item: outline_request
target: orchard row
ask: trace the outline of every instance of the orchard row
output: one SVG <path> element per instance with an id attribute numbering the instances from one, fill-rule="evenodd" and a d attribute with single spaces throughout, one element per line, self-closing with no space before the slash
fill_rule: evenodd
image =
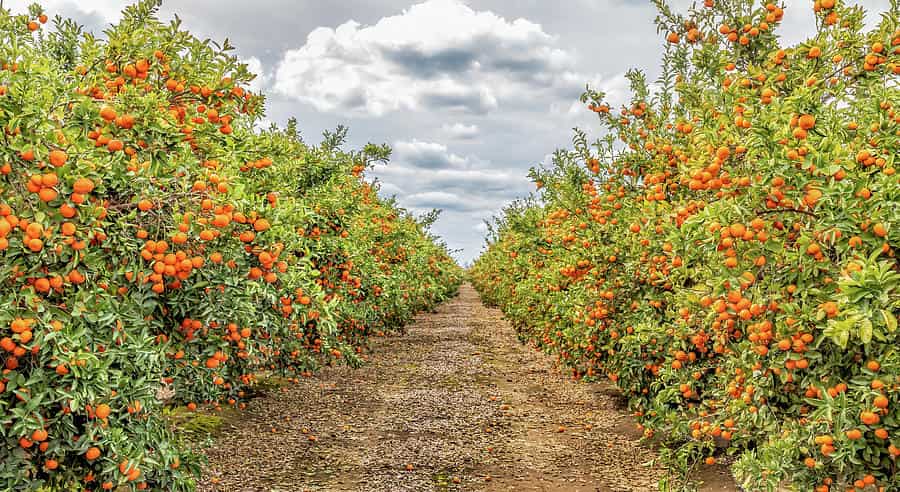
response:
<path id="1" fill-rule="evenodd" d="M 383 198 L 360 176 L 372 162 L 386 160 L 391 150 L 371 144 L 360 151 L 341 151 L 345 130 L 328 133 L 320 145 L 304 143 L 293 120 L 284 128 L 260 128 L 265 99 L 245 89 L 254 76 L 222 46 L 195 38 L 176 23 L 164 24 L 155 19 L 157 1 L 146 0 L 125 9 L 121 22 L 109 28 L 101 41 L 70 20 L 50 20 L 37 4 L 19 16 L 0 10 L 0 107 L 0 304 L 0 490 L 193 490 L 199 460 L 178 441 L 161 417 L 163 405 L 241 405 L 258 376 L 269 374 L 298 379 L 324 364 L 358 364 L 368 336 L 402 328 L 414 315 L 455 293 L 462 273 L 422 222 Z"/>
<path id="2" fill-rule="evenodd" d="M 532 170 L 541 195 L 510 206 L 494 225 L 487 249 L 472 270 L 475 284 L 485 298 L 501 307 L 526 341 L 552 354 L 578 378 L 610 378 L 624 392 L 646 436 L 659 437 L 676 472 L 666 485 L 674 488 L 692 469 L 730 454 L 734 474 L 745 490 L 900 490 L 900 357 L 897 322 L 900 311 L 900 265 L 895 254 L 900 242 L 900 161 L 900 5 L 896 2 L 867 29 L 863 9 L 841 0 L 818 0 L 797 8 L 813 8 L 817 29 L 804 43 L 783 47 L 775 32 L 790 13 L 781 2 L 707 0 L 681 15 L 659 0 L 658 28 L 666 38 L 660 80 L 650 85 L 641 72 L 630 72 L 631 101 L 613 108 L 599 92 L 588 90 L 582 99 L 606 127 L 604 135 L 592 143 L 584 132 L 576 132 L 574 150 L 556 152 L 553 166 Z"/>

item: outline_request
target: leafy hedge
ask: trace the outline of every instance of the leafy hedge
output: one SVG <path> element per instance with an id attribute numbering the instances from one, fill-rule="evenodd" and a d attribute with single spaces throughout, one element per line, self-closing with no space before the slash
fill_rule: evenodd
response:
<path id="1" fill-rule="evenodd" d="M 428 309 L 455 292 L 462 273 L 422 222 L 381 197 L 360 176 L 373 161 L 388 159 L 389 149 L 372 145 L 356 152 L 341 151 L 345 130 L 328 133 L 319 146 L 303 143 L 293 120 L 284 128 L 259 129 L 265 99 L 244 89 L 254 76 L 228 52 L 231 48 L 195 38 L 176 23 L 163 24 L 155 18 L 158 1 L 146 0 L 125 9 L 122 20 L 96 39 L 71 20 L 49 20 L 37 4 L 20 16 L 0 10 L 0 123 L 3 141 L 0 151 L 0 355 L 0 489 L 193 490 L 199 459 L 180 445 L 159 415 L 164 397 L 169 404 L 238 405 L 259 374 L 273 371 L 297 378 L 323 364 L 358 363 L 368 335 L 402 327 L 417 311 Z"/>
<path id="2" fill-rule="evenodd" d="M 523 339 L 552 353 L 577 377 L 608 377 L 622 389 L 647 436 L 657 435 L 668 445 L 670 462 L 686 475 L 698 462 L 714 463 L 719 452 L 736 456 L 733 471 L 746 490 L 770 490 L 791 484 L 795 490 L 899 489 L 900 443 L 900 359 L 897 318 L 900 307 L 900 269 L 895 252 L 900 243 L 900 182 L 896 173 L 900 136 L 900 5 L 895 0 L 871 31 L 863 28 L 864 10 L 840 0 L 815 0 L 816 31 L 805 43 L 782 47 L 775 32 L 786 14 L 780 2 L 708 0 L 680 15 L 659 0 L 657 25 L 666 38 L 661 77 L 649 85 L 640 72 L 630 72 L 632 99 L 620 108 L 609 107 L 601 93 L 589 89 L 582 98 L 605 126 L 605 135 L 593 143 L 577 131 L 574 151 L 558 151 L 551 167 L 532 170 L 541 196 L 512 205 L 494 225 L 487 249 L 471 270 L 477 288 L 515 323 Z"/>

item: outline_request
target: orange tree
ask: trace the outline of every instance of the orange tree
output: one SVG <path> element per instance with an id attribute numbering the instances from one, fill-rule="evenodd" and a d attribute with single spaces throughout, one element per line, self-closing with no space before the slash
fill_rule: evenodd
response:
<path id="1" fill-rule="evenodd" d="M 609 131 L 594 143 L 578 131 L 573 151 L 557 152 L 553 167 L 531 173 L 542 192 L 538 202 L 514 205 L 495 225 L 487 249 L 471 270 L 474 282 L 485 298 L 503 308 L 525 339 L 552 353 L 578 377 L 607 376 L 620 386 L 648 436 L 656 434 L 668 444 L 668 457 L 684 471 L 701 462 L 714 463 L 720 449 L 736 457 L 732 470 L 747 490 L 771 490 L 790 483 L 799 490 L 900 489 L 896 460 L 900 453 L 900 359 L 897 324 L 900 307 L 900 269 L 894 252 L 900 241 L 900 182 L 896 173 L 900 134 L 900 4 L 894 0 L 874 28 L 865 30 L 863 9 L 840 0 L 812 1 L 817 31 L 797 46 L 781 46 L 776 31 L 786 12 L 779 2 L 708 0 L 680 15 L 659 0 L 657 23 L 666 40 L 661 77 L 651 86 L 640 72 L 630 72 L 632 101 L 612 109 L 600 93 L 589 89 L 582 98 Z"/>
<path id="2" fill-rule="evenodd" d="M 127 8 L 120 23 L 107 29 L 104 41 L 83 33 L 76 23 L 58 18 L 47 28 L 48 17 L 37 4 L 20 16 L 0 10 L 0 125 L 3 131 L 0 166 L 0 315 L 0 485 L 1 489 L 191 490 L 194 486 L 199 460 L 182 446 L 159 415 L 164 399 L 174 404 L 237 405 L 258 374 L 275 371 L 296 378 L 324 363 L 359 362 L 368 333 L 399 328 L 417 311 L 428 308 L 455 292 L 461 272 L 422 222 L 381 198 L 361 176 L 370 162 L 388 158 L 388 148 L 370 145 L 360 151 L 341 151 L 343 131 L 327 134 L 324 143 L 312 147 L 300 140 L 293 120 L 284 128 L 257 129 L 265 99 L 243 88 L 253 77 L 224 47 L 193 37 L 176 23 L 163 24 L 154 17 L 159 2 L 147 0 Z"/>

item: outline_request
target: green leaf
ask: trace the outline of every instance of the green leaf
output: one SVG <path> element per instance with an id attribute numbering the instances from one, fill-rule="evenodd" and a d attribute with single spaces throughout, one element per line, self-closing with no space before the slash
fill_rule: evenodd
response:
<path id="1" fill-rule="evenodd" d="M 891 311 L 886 309 L 882 309 L 881 312 L 885 322 L 886 327 L 888 332 L 893 333 L 897 328 L 897 320 Z"/>
<path id="2" fill-rule="evenodd" d="M 873 325 L 871 321 L 867 318 L 863 318 L 860 323 L 859 334 L 861 340 L 863 344 L 868 344 L 872 340 L 873 334 Z"/>
<path id="3" fill-rule="evenodd" d="M 832 336 L 832 338 L 838 346 L 844 349 L 846 348 L 848 343 L 850 334 L 848 330 L 843 330 L 836 334 Z"/>

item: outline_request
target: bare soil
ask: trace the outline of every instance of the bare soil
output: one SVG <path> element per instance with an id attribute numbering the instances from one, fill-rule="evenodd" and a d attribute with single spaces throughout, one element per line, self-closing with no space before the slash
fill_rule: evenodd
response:
<path id="1" fill-rule="evenodd" d="M 375 339 L 370 361 L 363 369 L 328 368 L 298 384 L 280 388 L 250 402 L 247 410 L 225 422 L 212 446 L 205 451 L 210 460 L 199 489 L 205 491 L 523 491 L 527 492 L 654 491 L 664 471 L 654 462 L 655 450 L 639 442 L 640 435 L 614 387 L 600 383 L 583 384 L 571 381 L 554 369 L 548 357 L 520 344 L 499 310 L 484 307 L 472 287 L 464 284 L 458 297 L 440 306 L 436 312 L 421 315 L 405 335 Z M 729 492 L 736 490 L 728 477 L 710 476 L 706 491 Z"/>

